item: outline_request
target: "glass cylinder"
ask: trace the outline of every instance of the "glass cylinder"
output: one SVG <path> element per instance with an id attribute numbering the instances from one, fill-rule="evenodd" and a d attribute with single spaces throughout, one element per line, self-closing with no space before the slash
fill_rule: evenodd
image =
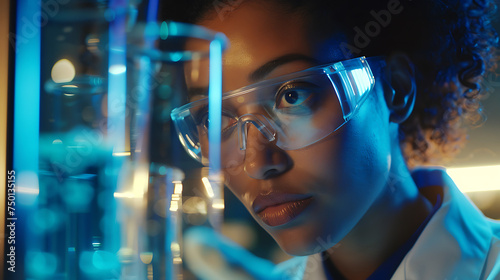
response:
<path id="1" fill-rule="evenodd" d="M 182 244 L 181 239 L 182 227 L 182 182 L 185 174 L 180 170 L 190 164 L 187 155 L 182 149 L 170 118 L 171 110 L 189 101 L 197 89 L 206 89 L 200 94 L 212 94 L 221 99 L 221 54 L 226 41 L 224 36 L 199 26 L 184 23 L 147 21 L 138 23 L 128 35 L 126 120 L 130 146 L 130 155 L 125 173 L 120 176 L 119 188 L 115 194 L 118 204 L 119 222 L 121 227 L 122 241 L 119 256 L 122 263 L 122 273 L 128 277 L 155 279 L 182 279 Z M 210 198 L 222 206 L 222 180 L 218 177 L 214 177 L 214 195 Z M 220 223 L 222 215 L 222 207 L 211 212 L 216 223 Z M 216 112 L 221 115 L 220 109 Z M 214 89 L 214 84 L 219 87 Z"/>
<path id="2" fill-rule="evenodd" d="M 115 193 L 118 180 L 126 158 L 125 110 L 114 110 L 122 105 L 115 102 L 126 99 L 125 87 L 126 83 L 126 32 L 129 25 L 133 23 L 134 9 L 127 1 L 42 1 L 41 56 L 41 72 L 42 87 L 40 101 L 40 125 L 38 186 L 28 223 L 30 235 L 26 237 L 25 279 L 121 279 L 121 266 L 118 254 L 121 236 L 117 219 L 117 207 Z"/>

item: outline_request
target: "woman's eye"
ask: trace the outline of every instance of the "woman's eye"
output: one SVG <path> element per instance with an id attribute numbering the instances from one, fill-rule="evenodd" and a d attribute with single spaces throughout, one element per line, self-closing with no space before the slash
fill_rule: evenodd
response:
<path id="1" fill-rule="evenodd" d="M 317 93 L 319 91 L 317 87 L 310 84 L 300 83 L 298 84 L 288 84 L 280 88 L 276 96 L 276 108 L 283 110 L 298 110 L 311 109 L 315 102 Z"/>
<path id="2" fill-rule="evenodd" d="M 233 127 L 237 123 L 237 119 L 227 114 L 223 113 L 222 112 L 221 119 L 221 129 L 222 133 L 226 132 L 228 130 Z M 204 129 L 208 130 L 210 121 L 209 122 L 208 111 L 207 111 L 202 115 L 200 117 L 198 123 L 204 127 Z"/>
<path id="3" fill-rule="evenodd" d="M 201 125 L 202 126 L 206 129 L 208 129 L 209 121 L 208 116 L 208 112 L 207 112 L 203 114 L 198 118 L 198 125 Z"/>
<path id="4" fill-rule="evenodd" d="M 221 128 L 223 133 L 227 131 L 233 127 L 234 127 L 237 122 L 237 120 L 233 117 L 227 116 L 229 115 L 222 114 L 221 124 Z"/>

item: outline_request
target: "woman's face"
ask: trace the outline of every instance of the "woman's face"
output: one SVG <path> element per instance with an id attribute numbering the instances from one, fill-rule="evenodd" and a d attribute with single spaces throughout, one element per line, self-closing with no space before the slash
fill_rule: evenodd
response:
<path id="1" fill-rule="evenodd" d="M 226 184 L 241 201 L 256 220 L 278 243 L 284 251 L 294 255 L 303 255 L 317 253 L 325 250 L 340 242 L 353 228 L 373 205 L 385 188 L 391 159 L 389 124 L 389 114 L 379 87 L 376 87 L 357 115 L 339 130 L 321 141 L 301 149 L 284 151 L 274 144 L 263 139 L 262 134 L 250 125 L 247 140 L 247 156 L 242 164 L 224 171 Z M 342 39 L 342 34 L 313 38 L 310 34 L 315 34 L 300 16 L 278 12 L 279 8 L 244 2 L 229 14 L 211 18 L 200 23 L 204 26 L 223 33 L 230 39 L 230 46 L 223 57 L 223 90 L 229 91 L 254 83 L 256 69 L 264 73 L 264 79 L 272 78 L 298 71 L 317 65 L 342 60 L 338 47 Z M 254 151 L 250 156 L 248 151 Z"/>

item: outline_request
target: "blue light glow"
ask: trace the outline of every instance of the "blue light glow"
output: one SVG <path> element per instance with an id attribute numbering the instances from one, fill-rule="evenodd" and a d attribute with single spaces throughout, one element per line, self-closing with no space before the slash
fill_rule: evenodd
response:
<path id="1" fill-rule="evenodd" d="M 147 16 L 146 20 L 148 21 L 146 22 L 156 22 L 157 18 L 158 8 L 159 5 L 158 0 L 149 0 L 148 7 Z"/>
<path id="2" fill-rule="evenodd" d="M 81 253 L 78 261 L 80 269 L 84 274 L 92 279 L 115 279 L 117 271 L 119 268 L 119 261 L 117 255 L 107 251 L 100 250 L 98 251 L 85 251 Z"/>
<path id="3" fill-rule="evenodd" d="M 126 77 L 127 71 L 123 67 L 126 63 L 126 37 L 127 15 L 120 13 L 116 17 L 109 25 L 108 95 L 107 141 L 113 145 L 113 152 L 121 153 L 127 151 L 126 142 Z M 116 252 L 120 246 L 120 235 L 116 217 L 116 201 L 108 195 L 114 193 L 117 183 L 117 177 L 112 175 L 106 178 L 106 185 L 108 189 L 105 206 L 105 214 L 101 221 L 106 221 L 100 224 L 104 235 L 103 244 L 103 248 L 111 252 Z M 112 10 L 122 10 L 127 8 L 127 0 L 111 0 L 108 7 Z M 120 169 L 123 163 L 123 159 L 119 157 L 113 157 L 113 162 L 106 167 L 114 172 Z M 112 71 L 120 68 L 125 71 Z"/>
<path id="4" fill-rule="evenodd" d="M 116 255 L 106 251 L 98 250 L 100 251 L 95 251 L 92 256 L 92 264 L 93 264 L 95 268 L 102 270 L 108 270 L 115 269 L 119 267 L 119 263 L 118 259 Z"/>
<path id="5" fill-rule="evenodd" d="M 174 22 L 169 22 L 168 27 L 170 35 L 171 34 L 175 36 L 178 36 L 184 34 L 190 34 L 190 30 L 186 30 L 182 29 L 183 25 L 180 25 L 181 29 L 181 32 L 179 32 L 178 23 Z"/>
<path id="6" fill-rule="evenodd" d="M 169 35 L 168 26 L 166 22 L 164 20 L 161 24 L 160 31 L 160 38 L 163 40 L 167 39 Z"/>
<path id="7" fill-rule="evenodd" d="M 57 269 L 58 265 L 58 260 L 56 255 L 48 253 L 33 251 L 27 253 L 26 258 L 27 272 L 32 275 L 36 275 L 37 277 L 44 278 L 53 277 Z"/>
<path id="8" fill-rule="evenodd" d="M 42 233 L 47 232 L 54 231 L 58 230 L 61 225 L 64 218 L 61 211 L 55 211 L 48 208 L 42 208 L 35 212 L 32 217 L 32 224 L 36 229 L 37 232 Z"/>
<path id="9" fill-rule="evenodd" d="M 173 52 L 169 54 L 170 58 L 171 61 L 176 62 L 180 61 L 183 57 L 183 53 L 181 52 Z"/>
<path id="10" fill-rule="evenodd" d="M 38 21 L 28 25 L 26 19 L 32 19 L 35 14 L 40 13 L 40 1 L 20 0 L 17 3 L 17 28 L 15 64 L 14 103 L 14 140 L 13 165 L 16 175 L 19 187 L 32 190 L 25 193 L 38 193 L 38 187 L 37 180 L 25 180 L 25 177 L 32 174 L 38 174 L 39 134 L 40 80 L 40 59 L 41 37 L 41 25 Z M 21 196 L 20 202 L 24 201 Z"/>
<path id="11" fill-rule="evenodd" d="M 113 143 L 115 152 L 120 152 L 125 151 L 125 135 L 126 79 L 126 69 L 123 68 L 126 63 L 126 34 L 125 36 L 126 19 L 125 15 L 118 15 L 110 24 L 109 35 L 109 67 L 108 90 L 108 130 L 109 140 Z M 127 2 L 116 0 L 111 2 L 111 8 L 119 8 Z"/>
<path id="12" fill-rule="evenodd" d="M 351 71 L 353 77 L 355 82 L 355 86 L 357 87 L 358 93 L 357 100 L 358 100 L 368 91 L 371 86 L 371 82 L 365 70 L 358 68 L 360 69 L 355 69 Z"/>
<path id="13" fill-rule="evenodd" d="M 209 147 L 209 155 L 210 161 L 209 165 L 211 170 L 214 174 L 219 174 L 220 168 L 221 153 L 220 151 L 221 137 L 220 133 L 221 129 L 221 118 L 222 96 L 222 45 L 220 40 L 217 38 L 210 43 L 210 62 L 209 93 L 209 118 L 210 122 L 209 127 L 209 143 L 211 143 Z"/>
<path id="14" fill-rule="evenodd" d="M 142 56 L 139 60 L 139 70 L 138 87 L 137 86 L 138 95 L 142 98 L 138 98 L 136 106 L 136 119 L 133 125 L 134 135 L 133 137 L 137 137 L 137 147 L 130 147 L 132 148 L 141 150 L 141 146 L 144 145 L 143 140 L 148 138 L 145 135 L 147 129 L 148 121 L 147 117 L 150 111 L 150 107 L 149 103 L 150 99 L 150 93 L 148 89 L 152 88 L 151 87 L 150 75 L 151 63 L 150 58 L 146 56 Z"/>
<path id="15" fill-rule="evenodd" d="M 89 207 L 91 202 L 94 195 L 94 190 L 91 184 L 86 180 L 78 180 L 72 179 L 66 183 L 60 194 L 62 199 L 65 203 L 67 211 L 72 212 L 85 212 L 90 211 Z"/>
<path id="16" fill-rule="evenodd" d="M 126 66 L 122 64 L 114 64 L 116 65 L 111 65 L 109 68 L 109 73 L 114 75 L 118 75 L 122 74 L 126 72 Z"/>

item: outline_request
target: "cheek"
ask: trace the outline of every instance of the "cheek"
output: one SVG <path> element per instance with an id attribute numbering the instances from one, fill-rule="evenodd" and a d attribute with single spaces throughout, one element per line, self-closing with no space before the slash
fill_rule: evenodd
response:
<path id="1" fill-rule="evenodd" d="M 385 127 L 375 128 L 372 122 L 359 122 L 353 121 L 351 126 L 346 127 L 345 136 L 342 140 L 342 148 L 337 152 L 335 165 L 338 169 L 332 172 L 336 177 L 334 182 L 339 186 L 334 186 L 337 191 L 336 196 L 334 200 L 338 202 L 337 206 L 329 204 L 328 206 L 330 210 L 341 210 L 339 220 L 344 222 L 345 229 L 351 230 L 371 207 L 382 192 L 386 186 L 386 182 L 390 167 L 390 158 L 391 152 L 389 138 L 389 132 Z"/>
<path id="2" fill-rule="evenodd" d="M 339 241 L 357 224 L 370 208 L 385 187 L 390 165 L 390 149 L 387 130 L 383 129 L 374 129 L 371 124 L 365 125 L 353 120 L 352 125 L 348 125 L 329 139 L 311 147 L 301 161 L 302 169 L 308 169 L 310 174 L 315 174 L 310 179 L 315 178 L 315 191 L 319 200 L 319 205 L 314 216 L 319 217 L 316 234 L 333 242 L 332 246 Z"/>
<path id="3" fill-rule="evenodd" d="M 364 125 L 352 121 L 337 133 L 322 141 L 304 149 L 288 152 L 294 161 L 294 168 L 290 171 L 305 174 L 318 183 L 322 184 L 321 188 L 325 191 L 348 192 L 353 189 L 361 189 L 369 187 L 371 181 L 375 178 L 382 177 L 381 174 L 388 172 L 390 160 L 390 148 L 388 144 L 389 139 L 386 130 L 382 128 L 381 130 L 373 129 L 372 125 Z"/>
<path id="4" fill-rule="evenodd" d="M 339 139 L 341 148 L 336 155 L 337 160 L 336 165 L 338 166 L 340 175 L 349 187 L 355 189 L 360 197 L 366 197 L 367 200 L 374 200 L 373 196 L 377 195 L 385 185 L 385 178 L 389 172 L 391 160 L 391 137 L 389 128 L 388 111 L 384 109 L 380 94 L 374 95 L 373 93 L 365 102 L 357 114 L 339 133 Z"/>
<path id="5" fill-rule="evenodd" d="M 358 199 L 370 203 L 374 198 L 381 191 L 385 184 L 385 178 L 389 171 L 390 165 L 390 158 L 391 152 L 389 131 L 387 125 L 381 120 L 377 114 L 363 114 L 360 112 L 359 117 L 352 119 L 350 125 L 346 125 L 341 142 L 342 149 L 338 151 L 336 164 L 339 168 L 339 175 L 341 179 L 345 184 L 344 191 L 348 192 L 352 195 L 357 195 Z"/>
<path id="6" fill-rule="evenodd" d="M 224 169 L 224 180 L 225 186 L 227 186 L 236 197 L 243 203 L 245 207 L 249 208 L 251 204 L 251 200 L 250 198 L 252 189 L 258 190 L 257 188 L 251 188 L 250 183 L 252 179 L 248 176 L 244 170 L 242 165 L 231 168 Z"/>

